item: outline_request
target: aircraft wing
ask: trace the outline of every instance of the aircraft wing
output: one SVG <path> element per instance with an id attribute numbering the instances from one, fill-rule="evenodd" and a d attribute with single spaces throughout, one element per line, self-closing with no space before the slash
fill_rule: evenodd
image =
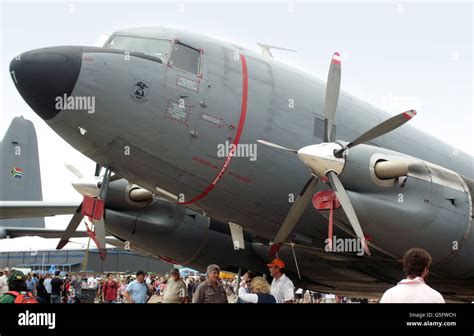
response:
<path id="1" fill-rule="evenodd" d="M 29 218 L 49 216 L 74 214 L 79 205 L 77 202 L 60 202 L 38 201 L 0 201 L 0 219 L 21 218 Z"/>
<path id="2" fill-rule="evenodd" d="M 11 238 L 23 237 L 28 236 L 34 236 L 53 239 L 62 237 L 64 233 L 64 230 L 58 230 L 43 228 L 14 227 L 0 227 L 0 236 L 7 236 Z M 113 236 L 106 236 L 106 243 L 120 249 L 125 249 L 125 242 Z M 88 237 L 87 231 L 75 231 L 71 237 L 72 238 L 77 238 Z M 150 255 L 140 250 L 135 249 L 133 246 L 129 248 L 136 254 L 147 257 L 150 257 Z M 151 256 L 155 259 L 157 257 Z"/>
<path id="3" fill-rule="evenodd" d="M 8 236 L 11 238 L 21 237 L 28 236 L 36 236 L 44 238 L 60 238 L 63 234 L 65 230 L 57 230 L 45 228 L 16 227 L 0 227 L 0 231 L 2 232 L 2 236 Z M 88 237 L 87 231 L 75 231 L 72 237 Z"/>
<path id="4" fill-rule="evenodd" d="M 35 236 L 43 238 L 47 238 L 51 239 L 60 238 L 63 236 L 64 230 L 59 230 L 44 228 L 15 227 L 2 227 L 0 230 L 5 236 L 9 236 L 10 238 L 14 238 L 28 236 Z M 106 243 L 120 248 L 124 248 L 124 242 L 112 236 L 108 236 L 106 239 Z M 89 237 L 86 231 L 75 231 L 71 238 L 76 238 Z"/>

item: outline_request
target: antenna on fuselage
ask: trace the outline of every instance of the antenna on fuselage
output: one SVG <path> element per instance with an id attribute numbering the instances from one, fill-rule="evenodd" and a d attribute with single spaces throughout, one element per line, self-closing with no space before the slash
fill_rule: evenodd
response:
<path id="1" fill-rule="evenodd" d="M 279 47 L 261 43 L 257 43 L 260 48 L 261 48 L 262 52 L 263 55 L 269 57 L 273 58 L 273 56 L 270 49 L 282 50 L 283 51 L 296 52 L 296 50 Z"/>

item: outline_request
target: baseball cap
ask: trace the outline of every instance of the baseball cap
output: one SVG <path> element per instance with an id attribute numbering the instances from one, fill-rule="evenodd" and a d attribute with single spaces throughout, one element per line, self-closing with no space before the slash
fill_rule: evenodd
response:
<path id="1" fill-rule="evenodd" d="M 213 271 L 221 272 L 220 271 L 220 267 L 216 264 L 212 264 L 208 266 L 207 269 L 207 273 L 209 273 Z"/>
<path id="2" fill-rule="evenodd" d="M 25 279 L 24 274 L 22 271 L 18 270 L 13 270 L 8 277 L 8 282 L 14 281 L 23 280 Z"/>
<path id="3" fill-rule="evenodd" d="M 274 259 L 271 263 L 267 264 L 267 267 L 274 267 L 285 268 L 285 263 L 280 259 Z"/>

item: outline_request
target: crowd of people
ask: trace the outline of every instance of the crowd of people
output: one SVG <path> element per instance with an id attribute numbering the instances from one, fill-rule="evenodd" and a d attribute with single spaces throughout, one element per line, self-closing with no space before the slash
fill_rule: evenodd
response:
<path id="1" fill-rule="evenodd" d="M 285 273 L 285 263 L 280 259 L 276 259 L 267 265 L 272 280 L 269 284 L 266 279 L 250 271 L 246 272 L 238 282 L 239 278 L 225 279 L 220 278 L 221 270 L 218 265 L 212 264 L 207 267 L 206 274 L 182 276 L 177 268 L 172 268 L 166 276 L 159 276 L 140 270 L 133 275 L 128 275 L 108 273 L 106 276 L 93 274 L 62 274 L 59 270 L 52 274 L 23 273 L 19 270 L 0 269 L 0 303 L 48 303 L 52 304 L 65 303 L 103 303 L 107 304 L 122 303 L 148 303 L 153 296 L 161 298 L 156 302 L 181 304 L 190 303 L 272 303 L 284 303 L 323 302 L 325 294 L 310 292 L 294 286 L 292 281 Z M 424 283 L 428 276 L 432 257 L 423 249 L 411 249 L 405 254 L 403 265 L 406 277 L 383 295 L 380 302 L 423 302 L 427 303 L 444 302 L 442 295 Z M 348 298 L 333 295 L 333 302 L 349 302 Z M 369 302 L 361 300 L 357 302 Z"/>

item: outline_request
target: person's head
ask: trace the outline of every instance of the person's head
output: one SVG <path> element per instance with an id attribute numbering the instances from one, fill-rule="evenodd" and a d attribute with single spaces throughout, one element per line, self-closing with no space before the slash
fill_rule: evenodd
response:
<path id="1" fill-rule="evenodd" d="M 210 281 L 215 282 L 218 280 L 220 271 L 220 267 L 219 266 L 215 264 L 212 264 L 207 267 L 207 276 Z"/>
<path id="2" fill-rule="evenodd" d="M 107 275 L 107 279 L 110 281 L 114 280 L 113 279 L 113 274 L 112 273 L 108 273 Z"/>
<path id="3" fill-rule="evenodd" d="M 278 279 L 284 272 L 285 264 L 281 259 L 274 259 L 271 263 L 267 264 L 267 266 L 269 269 L 271 276 Z"/>
<path id="4" fill-rule="evenodd" d="M 270 294 L 270 287 L 269 285 L 263 277 L 255 277 L 251 280 L 250 285 L 250 289 L 252 293 Z"/>
<path id="5" fill-rule="evenodd" d="M 141 283 L 144 282 L 144 281 L 146 274 L 143 270 L 139 270 L 138 272 L 137 270 L 136 276 L 136 280 Z"/>
<path id="6" fill-rule="evenodd" d="M 60 274 L 60 271 L 58 270 L 55 271 L 55 275 L 57 278 Z"/>
<path id="7" fill-rule="evenodd" d="M 251 271 L 247 271 L 242 278 L 245 282 L 247 286 L 249 286 L 251 282 L 256 276 L 256 274 L 255 273 Z"/>
<path id="8" fill-rule="evenodd" d="M 178 269 L 176 268 L 172 268 L 170 272 L 170 278 L 176 281 L 177 280 L 180 278 L 180 274 Z"/>
<path id="9" fill-rule="evenodd" d="M 48 272 L 46 274 L 47 279 L 48 278 L 52 275 Z"/>
<path id="10" fill-rule="evenodd" d="M 412 278 L 421 277 L 425 279 L 428 277 L 430 264 L 432 259 L 430 255 L 426 250 L 418 248 L 412 248 L 406 252 L 403 258 L 403 269 L 405 274 L 408 278 Z"/>
<path id="11" fill-rule="evenodd" d="M 15 291 L 19 292 L 23 291 L 27 291 L 27 288 L 24 273 L 18 270 L 12 270 L 9 275 L 7 282 L 9 290 L 11 291 Z"/>

